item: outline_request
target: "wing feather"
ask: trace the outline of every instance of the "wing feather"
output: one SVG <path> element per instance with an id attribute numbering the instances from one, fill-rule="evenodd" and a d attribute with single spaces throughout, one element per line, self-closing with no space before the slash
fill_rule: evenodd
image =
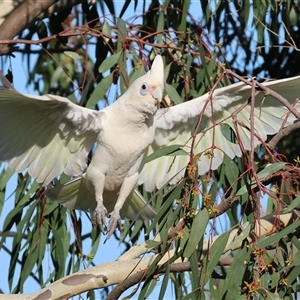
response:
<path id="1" fill-rule="evenodd" d="M 18 172 L 22 172 L 27 168 L 30 175 L 35 178 L 41 183 L 47 184 L 52 180 L 63 172 L 69 175 L 77 176 L 83 172 L 86 167 L 86 158 L 88 153 L 96 141 L 101 128 L 101 112 L 94 111 L 86 108 L 81 107 L 62 97 L 52 95 L 36 96 L 21 94 L 16 91 L 0 88 L 0 161 L 7 161 L 8 165 L 13 168 Z"/>
<path id="2" fill-rule="evenodd" d="M 172 107 L 159 110 L 155 116 L 156 128 L 155 142 L 150 146 L 147 153 L 149 154 L 161 147 L 173 145 L 180 145 L 187 152 L 187 156 L 177 156 L 176 158 L 168 156 L 161 157 L 145 164 L 141 170 L 139 184 L 144 183 L 146 190 L 150 191 L 163 186 L 167 183 L 174 183 L 184 175 L 185 168 L 189 161 L 189 154 L 191 150 L 192 142 L 191 138 L 195 130 L 197 122 L 201 120 L 200 129 L 195 138 L 193 153 L 198 156 L 198 174 L 205 174 L 209 169 L 216 170 L 222 162 L 225 154 L 232 158 L 242 156 L 242 150 L 251 150 L 250 120 L 251 110 L 251 104 L 244 105 L 251 96 L 251 86 L 239 82 L 226 87 L 216 89 L 212 94 L 208 93 L 197 98 Z M 260 94 L 255 98 L 254 123 L 254 147 L 260 144 L 270 135 L 277 133 L 281 128 L 293 123 L 295 119 L 294 115 L 276 99 Z M 300 106 L 298 101 L 300 80 L 300 76 L 281 80 L 265 82 L 265 85 L 284 97 L 299 110 Z M 222 123 L 230 126 L 240 143 L 229 141 L 222 132 Z M 236 116 L 236 122 L 232 115 L 243 106 L 241 110 Z"/>

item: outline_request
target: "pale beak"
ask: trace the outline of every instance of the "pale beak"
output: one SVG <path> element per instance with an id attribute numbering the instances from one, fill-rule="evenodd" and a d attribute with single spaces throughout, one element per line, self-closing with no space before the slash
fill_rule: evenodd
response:
<path id="1" fill-rule="evenodd" d="M 157 87 L 151 94 L 152 96 L 156 101 L 156 105 L 159 105 L 162 100 L 162 91 L 161 87 Z"/>

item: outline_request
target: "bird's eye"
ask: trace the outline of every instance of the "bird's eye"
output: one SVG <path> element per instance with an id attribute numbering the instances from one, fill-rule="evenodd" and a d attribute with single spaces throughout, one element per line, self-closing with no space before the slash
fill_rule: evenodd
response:
<path id="1" fill-rule="evenodd" d="M 140 88 L 140 93 L 143 97 L 144 96 L 148 93 L 149 87 L 147 83 L 143 83 Z"/>

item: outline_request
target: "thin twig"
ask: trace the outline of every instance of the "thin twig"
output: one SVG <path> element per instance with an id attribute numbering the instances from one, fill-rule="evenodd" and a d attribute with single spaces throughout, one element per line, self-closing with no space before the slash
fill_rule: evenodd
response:
<path id="1" fill-rule="evenodd" d="M 281 22 L 281 23 L 283 26 L 285 31 L 289 38 L 290 38 L 291 42 L 290 42 L 285 39 L 284 40 L 288 45 L 289 46 L 279 45 L 272 45 L 272 47 L 281 48 L 292 48 L 296 51 L 300 51 L 300 50 L 297 46 L 289 31 L 288 31 L 286 26 L 284 22 Z M 283 38 L 281 36 L 269 28 L 258 18 L 254 15 L 254 18 L 268 31 L 275 36 L 279 38 Z M 266 46 L 260 46 L 256 49 L 266 48 Z"/>

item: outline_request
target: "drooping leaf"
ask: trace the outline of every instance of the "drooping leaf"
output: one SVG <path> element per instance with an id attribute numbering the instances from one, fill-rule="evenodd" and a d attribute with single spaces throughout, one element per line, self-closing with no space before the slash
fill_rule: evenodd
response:
<path id="1" fill-rule="evenodd" d="M 110 87 L 113 81 L 113 74 L 111 73 L 100 82 L 95 89 L 89 99 L 87 103 L 86 107 L 90 108 L 94 106 L 101 100 L 102 100 L 105 94 Z"/>
<path id="2" fill-rule="evenodd" d="M 120 56 L 122 53 L 121 51 L 110 56 L 105 60 L 103 61 L 98 70 L 100 74 L 105 72 L 115 65 L 120 57 Z"/>
<path id="3" fill-rule="evenodd" d="M 204 208 L 204 209 L 197 213 L 197 214 L 193 222 L 190 235 L 183 254 L 187 258 L 191 256 L 192 254 L 196 249 L 198 244 L 203 237 L 207 224 L 209 220 L 209 216 L 208 212 L 206 208 Z"/>

